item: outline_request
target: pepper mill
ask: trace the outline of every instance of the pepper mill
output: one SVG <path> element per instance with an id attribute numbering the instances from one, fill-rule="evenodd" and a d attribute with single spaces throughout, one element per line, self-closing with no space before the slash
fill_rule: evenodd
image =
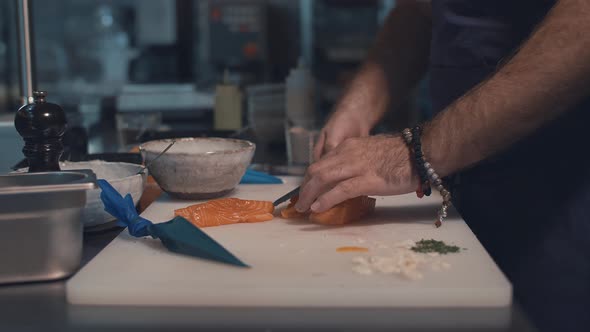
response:
<path id="1" fill-rule="evenodd" d="M 28 161 L 29 167 L 29 173 L 38 172 L 60 171 L 59 160 L 64 150 L 62 139 L 67 127 L 67 123 L 65 113 L 59 105 L 46 102 L 47 93 L 43 91 L 33 91 L 34 102 L 23 106 L 17 112 L 15 118 L 15 127 L 19 134 L 23 137 L 25 144 L 22 151 Z"/>

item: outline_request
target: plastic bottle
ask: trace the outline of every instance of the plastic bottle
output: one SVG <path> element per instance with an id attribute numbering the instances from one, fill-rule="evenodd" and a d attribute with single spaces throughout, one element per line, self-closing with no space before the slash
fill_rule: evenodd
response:
<path id="1" fill-rule="evenodd" d="M 312 162 L 312 153 L 317 131 L 315 127 L 315 81 L 311 72 L 300 57 L 297 67 L 291 70 L 289 75 L 286 80 L 286 115 L 287 119 L 285 125 L 286 132 L 287 154 L 289 165 L 307 165 Z"/>
<path id="2" fill-rule="evenodd" d="M 214 129 L 219 130 L 239 130 L 242 126 L 242 94 L 238 86 L 230 83 L 228 70 L 226 69 L 224 73 L 223 83 L 216 86 L 214 117 Z"/>
<path id="3" fill-rule="evenodd" d="M 311 72 L 304 62 L 300 57 L 297 67 L 291 70 L 286 80 L 286 116 L 293 126 L 299 126 L 310 130 L 315 120 L 315 81 Z"/>

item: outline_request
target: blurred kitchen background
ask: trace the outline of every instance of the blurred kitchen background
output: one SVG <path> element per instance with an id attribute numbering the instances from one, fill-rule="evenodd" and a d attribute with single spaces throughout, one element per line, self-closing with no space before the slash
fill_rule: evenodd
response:
<path id="1" fill-rule="evenodd" d="M 32 0 L 35 89 L 48 91 L 48 101 L 59 104 L 66 110 L 69 123 L 64 158 L 74 160 L 90 153 L 127 151 L 139 142 L 159 138 L 191 136 L 219 136 L 251 139 L 258 144 L 255 163 L 284 164 L 297 161 L 296 152 L 287 150 L 302 141 L 288 135 L 291 126 L 302 127 L 303 131 L 292 131 L 312 140 L 348 81 L 365 56 L 384 18 L 395 5 L 394 0 L 153 0 Z M 17 42 L 16 1 L 2 0 L 0 4 L 0 150 L 4 160 L 0 166 L 3 171 L 22 159 L 21 142 L 13 127 L 14 112 L 21 106 L 20 98 Z M 426 86 L 424 82 L 413 98 L 380 125 L 378 131 L 396 130 L 430 115 Z M 286 104 L 312 90 L 312 105 L 312 118 L 286 119 Z M 295 97 L 288 97 L 291 87 Z M 286 83 L 290 73 L 293 81 Z"/>

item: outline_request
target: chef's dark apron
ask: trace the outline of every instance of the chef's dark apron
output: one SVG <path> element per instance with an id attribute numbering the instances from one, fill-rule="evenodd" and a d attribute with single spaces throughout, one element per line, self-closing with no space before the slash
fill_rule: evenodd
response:
<path id="1" fill-rule="evenodd" d="M 513 284 L 515 297 L 538 328 L 544 331 L 590 331 L 590 150 L 586 147 L 590 139 L 590 100 L 579 104 L 557 120 L 503 152 L 451 178 L 455 206 Z M 534 0 L 433 0 L 433 38 L 431 46 L 431 91 L 434 110 L 439 111 L 494 72 L 501 61 L 513 54 L 516 47 L 525 40 L 553 6 L 554 1 Z"/>

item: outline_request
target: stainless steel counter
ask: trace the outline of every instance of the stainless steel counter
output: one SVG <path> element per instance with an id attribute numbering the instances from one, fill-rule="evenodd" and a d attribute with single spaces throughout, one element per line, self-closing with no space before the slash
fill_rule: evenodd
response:
<path id="1" fill-rule="evenodd" d="M 187 331 L 196 329 L 256 331 L 307 331 L 316 328 L 344 331 L 368 331 L 367 327 L 355 326 L 354 320 L 346 319 L 346 313 L 324 310 L 320 312 L 313 309 L 301 310 L 279 309 L 219 309 L 161 308 L 99 307 L 80 307 L 69 305 L 65 298 L 65 281 L 58 282 L 0 286 L 0 331 L 124 331 L 135 330 L 158 331 Z M 120 228 L 100 233 L 85 234 L 83 262 L 84 265 L 97 254 L 119 233 Z M 469 329 L 471 331 L 516 331 L 521 332 L 534 331 L 527 319 L 517 305 L 512 310 L 512 325 L 504 329 L 491 328 Z M 404 309 L 393 313 L 392 316 L 409 315 L 417 317 L 417 321 L 427 322 L 430 327 L 434 319 L 444 319 L 444 312 L 420 309 Z M 326 315 L 334 317 L 334 326 L 314 326 L 308 323 L 317 315 Z M 486 311 L 482 309 L 453 309 L 467 315 L 487 315 Z M 427 331 L 451 331 L 438 329 L 433 330 L 419 326 L 403 326 L 398 330 Z M 387 322 L 382 322 L 374 330 L 395 331 L 399 329 L 389 327 Z"/>

